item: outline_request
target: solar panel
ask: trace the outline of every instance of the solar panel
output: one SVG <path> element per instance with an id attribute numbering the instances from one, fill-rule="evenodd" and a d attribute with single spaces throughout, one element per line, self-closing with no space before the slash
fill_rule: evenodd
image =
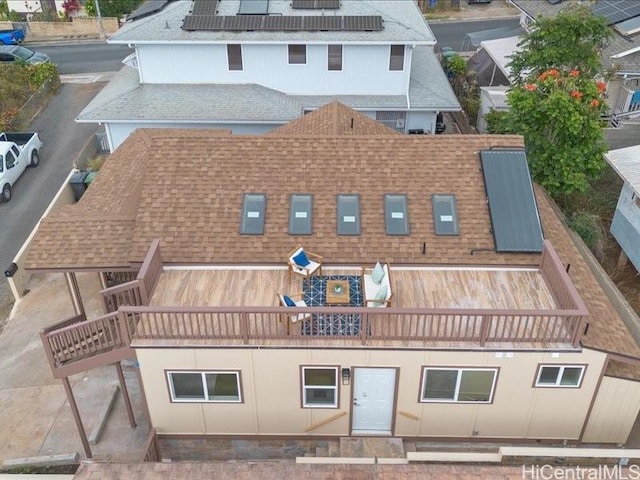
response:
<path id="1" fill-rule="evenodd" d="M 341 17 L 337 16 L 308 16 L 306 17 L 297 17 L 304 19 L 304 31 L 338 31 L 342 29 Z"/>
<path id="2" fill-rule="evenodd" d="M 226 17 L 221 17 L 206 15 L 190 15 L 185 17 L 183 24 L 182 29 L 187 30 L 223 30 L 224 18 Z"/>
<path id="3" fill-rule="evenodd" d="M 459 230 L 457 210 L 456 199 L 454 195 L 450 194 L 434 194 L 431 198 L 435 231 L 436 235 L 459 235 Z"/>
<path id="4" fill-rule="evenodd" d="M 640 15 L 640 3 L 636 0 L 599 0 L 592 8 L 593 15 L 602 16 L 607 18 L 609 25 L 618 23 Z"/>
<path id="5" fill-rule="evenodd" d="M 480 155 L 491 220 L 494 239 L 497 252 L 522 252 L 537 253 L 542 251 L 543 240 L 542 229 L 532 183 L 528 167 L 526 155 L 523 150 L 482 150 Z"/>
<path id="6" fill-rule="evenodd" d="M 241 0 L 238 15 L 267 15 L 268 11 L 268 0 Z"/>
<path id="7" fill-rule="evenodd" d="M 240 234 L 256 235 L 260 235 L 264 234 L 266 194 L 245 194 L 244 196 L 241 223 Z"/>
<path id="8" fill-rule="evenodd" d="M 194 0 L 194 2 L 191 13 L 193 15 L 215 15 L 217 7 L 218 1 L 216 0 Z"/>
<path id="9" fill-rule="evenodd" d="M 407 194 L 386 194 L 384 198 L 385 218 L 385 223 L 386 233 L 389 235 L 409 235 L 409 224 L 407 202 Z"/>
<path id="10" fill-rule="evenodd" d="M 348 31 L 379 31 L 383 29 L 382 24 L 382 16 L 343 16 L 343 30 Z"/>
<path id="11" fill-rule="evenodd" d="M 147 0 L 138 8 L 130 14 L 127 18 L 129 20 L 136 20 L 156 13 L 163 9 L 170 0 Z"/>
<path id="12" fill-rule="evenodd" d="M 294 235 L 312 235 L 312 207 L 313 197 L 309 194 L 292 194 L 290 197 L 289 220 L 289 234 Z"/>
<path id="13" fill-rule="evenodd" d="M 225 31 L 338 31 L 342 30 L 351 31 L 367 31 L 382 30 L 382 17 L 378 16 L 319 16 L 239 15 L 232 16 L 198 15 L 193 13 L 185 17 L 182 28 L 186 30 Z"/>
<path id="14" fill-rule="evenodd" d="M 356 194 L 342 194 L 337 196 L 337 235 L 360 235 L 360 197 Z"/>
<path id="15" fill-rule="evenodd" d="M 629 36 L 634 34 L 640 32 L 640 16 L 634 18 L 628 19 L 613 26 L 621 35 L 625 36 Z"/>
<path id="16" fill-rule="evenodd" d="M 336 9 L 340 8 L 340 0 L 293 0 L 292 7 L 294 9 Z"/>

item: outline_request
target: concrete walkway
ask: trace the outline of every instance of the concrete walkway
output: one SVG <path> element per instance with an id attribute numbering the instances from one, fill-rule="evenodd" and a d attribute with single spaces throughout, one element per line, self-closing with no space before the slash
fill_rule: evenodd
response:
<path id="1" fill-rule="evenodd" d="M 19 303 L 0 338 L 0 421 L 0 460 L 77 452 L 86 459 L 61 381 L 54 379 L 46 359 L 39 335 L 40 329 L 74 315 L 62 273 L 35 276 L 30 283 L 31 292 Z M 93 448 L 94 459 L 105 460 L 117 459 L 122 461 L 142 459 L 149 428 L 145 418 L 134 363 L 124 364 L 125 377 L 133 402 L 138 426 L 135 430 L 130 427 L 121 394 L 117 399 L 101 440 Z M 115 367 L 108 365 L 70 378 L 87 435 L 91 433 L 104 402 L 117 379 Z M 102 313 L 98 295 L 99 285 L 97 274 L 82 274 L 78 276 L 88 316 L 94 318 Z"/>

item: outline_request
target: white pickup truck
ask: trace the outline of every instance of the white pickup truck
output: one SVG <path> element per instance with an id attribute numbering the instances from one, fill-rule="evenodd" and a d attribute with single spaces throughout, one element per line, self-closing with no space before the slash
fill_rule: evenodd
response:
<path id="1" fill-rule="evenodd" d="M 42 146 L 42 143 L 37 133 L 0 133 L 0 200 L 7 202 L 11 199 L 13 186 L 18 179 L 24 172 L 28 166 L 36 167 L 39 163 L 39 151 Z"/>

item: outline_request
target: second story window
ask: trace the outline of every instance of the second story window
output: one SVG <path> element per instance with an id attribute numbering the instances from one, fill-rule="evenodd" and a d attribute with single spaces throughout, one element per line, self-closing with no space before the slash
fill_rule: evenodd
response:
<path id="1" fill-rule="evenodd" d="M 230 71 L 239 71 L 243 70 L 242 55 L 242 50 L 240 44 L 227 44 L 228 66 Z"/>
<path id="2" fill-rule="evenodd" d="M 390 52 L 390 58 L 389 71 L 402 71 L 404 66 L 404 55 L 405 45 L 391 45 Z"/>
<path id="3" fill-rule="evenodd" d="M 328 45 L 328 71 L 342 71 L 342 45 Z"/>
<path id="4" fill-rule="evenodd" d="M 288 50 L 289 64 L 306 64 L 306 45 L 288 45 Z"/>

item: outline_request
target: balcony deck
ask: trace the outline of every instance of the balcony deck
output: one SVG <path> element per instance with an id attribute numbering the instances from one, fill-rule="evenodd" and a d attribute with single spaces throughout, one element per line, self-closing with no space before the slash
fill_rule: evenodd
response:
<path id="1" fill-rule="evenodd" d="M 554 310 L 557 306 L 543 277 L 537 269 L 460 269 L 392 267 L 393 307 L 400 308 L 484 309 L 525 310 Z M 150 302 L 150 306 L 181 306 L 185 307 L 230 306 L 247 307 L 278 306 L 277 293 L 294 293 L 302 291 L 302 280 L 298 277 L 288 281 L 288 271 L 281 269 L 249 268 L 244 269 L 231 268 L 201 269 L 165 269 L 161 275 Z M 324 267 L 324 275 L 360 275 L 360 269 Z"/>

